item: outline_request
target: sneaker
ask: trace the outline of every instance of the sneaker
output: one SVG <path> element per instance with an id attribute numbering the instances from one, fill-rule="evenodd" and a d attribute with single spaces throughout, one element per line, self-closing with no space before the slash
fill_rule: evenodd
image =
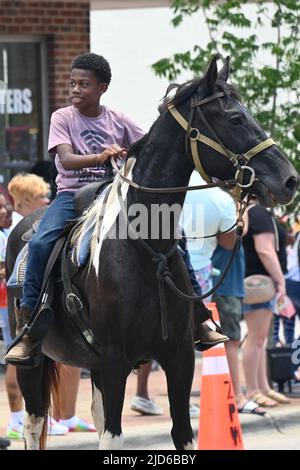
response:
<path id="1" fill-rule="evenodd" d="M 47 434 L 52 436 L 59 435 L 64 435 L 68 433 L 69 432 L 69 428 L 59 423 L 53 418 L 48 417 L 48 430 Z"/>
<path id="2" fill-rule="evenodd" d="M 147 415 L 162 415 L 163 413 L 163 409 L 152 400 L 147 399 L 137 396 L 136 396 L 132 398 L 131 409 L 142 414 Z"/>
<path id="3" fill-rule="evenodd" d="M 200 414 L 200 410 L 199 406 L 194 404 L 190 404 L 189 410 L 190 414 L 190 418 L 199 418 Z"/>
<path id="4" fill-rule="evenodd" d="M 7 437 L 10 439 L 23 439 L 23 425 L 19 423 L 20 424 L 13 424 L 13 425 L 9 423 L 7 427 L 6 433 L 6 437 Z"/>
<path id="5" fill-rule="evenodd" d="M 77 422 L 76 426 L 68 428 L 70 432 L 96 432 L 96 428 L 95 427 L 92 423 L 88 423 L 88 422 L 82 419 L 78 418 L 78 422 Z"/>

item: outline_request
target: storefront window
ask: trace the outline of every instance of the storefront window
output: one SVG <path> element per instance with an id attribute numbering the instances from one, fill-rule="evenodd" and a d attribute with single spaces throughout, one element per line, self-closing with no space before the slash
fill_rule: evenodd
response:
<path id="1" fill-rule="evenodd" d="M 42 76 L 42 44 L 38 42 L 5 42 L 0 40 L 0 153 L 1 157 L 0 164 L 0 181 L 7 180 L 16 173 L 22 171 L 27 171 L 39 160 L 43 159 L 44 150 L 43 133 L 43 115 Z"/>

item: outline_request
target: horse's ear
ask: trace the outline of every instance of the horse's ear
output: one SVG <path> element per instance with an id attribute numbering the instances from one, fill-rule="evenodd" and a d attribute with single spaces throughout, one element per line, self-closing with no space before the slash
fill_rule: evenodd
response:
<path id="1" fill-rule="evenodd" d="M 218 53 L 212 57 L 212 58 L 209 65 L 205 75 L 204 78 L 204 82 L 206 85 L 207 90 L 211 95 L 214 91 L 216 82 L 218 76 L 217 63 L 219 57 Z"/>
<path id="2" fill-rule="evenodd" d="M 227 56 L 224 62 L 224 64 L 220 71 L 219 71 L 218 75 L 218 79 L 223 81 L 227 82 L 227 81 L 229 77 L 230 71 L 230 56 Z"/>

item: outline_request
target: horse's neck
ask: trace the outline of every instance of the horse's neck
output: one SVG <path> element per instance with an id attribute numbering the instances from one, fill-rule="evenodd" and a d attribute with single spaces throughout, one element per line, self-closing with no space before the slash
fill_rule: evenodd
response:
<path id="1" fill-rule="evenodd" d="M 179 127 L 177 123 L 170 114 L 166 114 L 159 119 L 151 130 L 148 138 L 143 148 L 138 156 L 133 173 L 133 179 L 139 184 L 143 186 L 163 188 L 182 186 L 187 186 L 193 168 L 186 154 L 185 145 L 185 131 Z M 132 201 L 146 203 L 149 199 L 149 203 L 165 203 L 169 204 L 176 203 L 183 203 L 184 197 L 184 193 L 175 193 L 151 195 L 144 193 L 132 193 Z"/>
<path id="2" fill-rule="evenodd" d="M 161 117 L 150 131 L 147 141 L 137 158 L 133 173 L 133 180 L 143 186 L 162 188 L 188 186 L 189 179 L 193 168 L 186 155 L 185 146 L 185 134 L 184 130 L 179 128 L 177 122 L 168 114 Z M 154 225 L 153 217 L 151 210 L 155 207 L 163 205 L 177 207 L 176 211 L 181 210 L 185 197 L 185 193 L 152 194 L 135 190 L 131 187 L 128 199 L 129 205 L 134 204 L 141 204 L 148 209 L 150 215 L 148 219 L 150 225 Z M 177 233 L 176 221 L 170 220 L 170 236 L 168 240 L 163 236 L 159 235 L 159 239 L 151 242 L 152 246 L 160 250 L 166 250 L 174 238 L 173 234 Z"/>

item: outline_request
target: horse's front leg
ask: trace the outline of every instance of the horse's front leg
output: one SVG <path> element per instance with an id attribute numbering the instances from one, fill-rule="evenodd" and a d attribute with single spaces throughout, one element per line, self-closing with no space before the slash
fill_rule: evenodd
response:
<path id="1" fill-rule="evenodd" d="M 167 380 L 169 401 L 170 405 L 170 412 L 173 424 L 171 433 L 176 450 L 192 450 L 194 447 L 194 437 L 190 422 L 189 406 L 191 389 L 193 379 L 195 358 L 192 340 L 176 346 L 176 352 L 172 357 L 168 354 L 157 358 L 165 371 Z"/>
<path id="2" fill-rule="evenodd" d="M 43 364 L 41 363 L 38 367 L 31 369 L 22 369 L 17 366 L 17 375 L 18 383 L 25 401 L 25 406 L 26 412 L 24 417 L 23 430 L 25 445 L 25 450 L 38 450 L 40 447 L 40 439 L 42 432 L 45 412 L 42 394 L 42 386 Z"/>
<path id="3" fill-rule="evenodd" d="M 25 444 L 25 450 L 38 450 L 41 448 L 40 441 L 44 423 L 44 417 L 39 417 L 34 414 L 36 413 L 28 413 L 27 410 L 24 417 L 23 432 Z"/>
<path id="4" fill-rule="evenodd" d="M 122 448 L 124 440 L 121 427 L 121 418 L 123 406 L 128 369 L 124 363 L 124 358 L 119 354 L 106 356 L 104 353 L 100 369 L 92 371 L 93 396 L 92 411 L 95 426 L 99 434 L 100 439 L 99 450 L 118 450 Z"/>
<path id="5" fill-rule="evenodd" d="M 56 387 L 57 381 L 56 369 L 54 362 L 47 358 L 43 357 L 39 366 L 31 369 L 24 369 L 17 367 L 17 378 L 20 389 L 25 401 L 26 415 L 25 413 L 23 430 L 26 450 L 36 450 L 45 448 L 47 432 L 47 424 L 44 418 L 48 414 L 48 410 L 50 403 L 51 396 L 50 394 L 52 386 Z"/>

